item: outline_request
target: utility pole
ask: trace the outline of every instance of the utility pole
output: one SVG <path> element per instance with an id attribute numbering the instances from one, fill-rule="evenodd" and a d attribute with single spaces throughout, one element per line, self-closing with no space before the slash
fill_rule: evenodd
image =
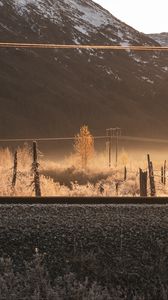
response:
<path id="1" fill-rule="evenodd" d="M 118 160 L 118 148 L 119 140 L 119 136 L 121 136 L 121 128 L 115 128 L 115 131 L 114 131 L 116 138 L 116 166 L 117 168 Z"/>
<path id="2" fill-rule="evenodd" d="M 109 167 L 111 167 L 111 162 L 112 162 L 111 158 L 112 148 L 112 139 L 115 139 L 115 149 L 116 151 L 115 156 L 115 162 L 117 167 L 118 161 L 118 150 L 119 140 L 119 136 L 121 136 L 121 128 L 115 127 L 117 128 L 112 128 L 106 129 L 106 133 L 108 149 L 108 155 Z"/>
<path id="3" fill-rule="evenodd" d="M 108 154 L 108 163 L 110 169 L 111 166 L 111 157 L 112 143 L 112 139 L 111 130 L 110 129 L 106 129 L 106 136 L 107 138 L 106 143 Z"/>

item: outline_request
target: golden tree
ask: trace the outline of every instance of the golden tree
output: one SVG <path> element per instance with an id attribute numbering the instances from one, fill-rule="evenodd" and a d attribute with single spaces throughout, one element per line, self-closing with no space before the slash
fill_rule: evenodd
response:
<path id="1" fill-rule="evenodd" d="M 90 132 L 88 128 L 89 127 L 85 125 L 80 128 L 80 133 L 75 136 L 74 148 L 77 155 L 80 157 L 81 163 L 82 168 L 86 169 L 88 161 L 93 155 L 94 151 L 94 139 Z"/>

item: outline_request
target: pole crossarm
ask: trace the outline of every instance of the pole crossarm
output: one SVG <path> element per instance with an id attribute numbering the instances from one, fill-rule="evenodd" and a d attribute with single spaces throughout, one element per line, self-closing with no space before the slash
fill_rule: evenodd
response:
<path id="1" fill-rule="evenodd" d="M 25 48 L 48 49 L 88 49 L 107 50 L 123 50 L 142 51 L 168 51 L 168 46 L 155 46 L 135 45 L 91 45 L 71 44 L 60 44 L 40 43 L 29 43 L 9 42 L 0 42 L 0 48 Z"/>

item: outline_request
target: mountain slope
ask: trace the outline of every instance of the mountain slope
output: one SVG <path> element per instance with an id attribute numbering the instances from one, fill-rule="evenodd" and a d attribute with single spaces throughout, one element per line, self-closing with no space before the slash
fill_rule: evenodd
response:
<path id="1" fill-rule="evenodd" d="M 0 101 L 1 105 L 0 114 L 0 137 L 21 137 L 67 135 L 71 135 L 77 132 L 80 124 L 87 123 L 95 133 L 104 132 L 106 127 L 121 126 L 130 134 L 159 136 L 161 131 L 165 136 L 168 132 L 167 103 L 168 90 L 167 83 L 168 76 L 167 72 L 168 60 L 166 53 L 150 53 L 123 51 L 82 50 L 38 50 L 0 49 Z M 65 44 L 75 44 L 80 43 L 85 44 L 158 45 L 155 41 L 118 20 L 108 12 L 90 0 L 0 0 L 0 31 L 1 41 L 40 42 L 45 42 Z"/>
<path id="2" fill-rule="evenodd" d="M 157 42 L 161 45 L 164 46 L 168 46 L 168 33 L 166 32 L 162 32 L 164 33 L 149 34 L 148 35 L 148 36 Z"/>

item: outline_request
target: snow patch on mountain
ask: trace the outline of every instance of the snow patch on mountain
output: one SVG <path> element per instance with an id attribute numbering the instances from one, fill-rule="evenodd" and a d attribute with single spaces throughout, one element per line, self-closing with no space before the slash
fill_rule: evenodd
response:
<path id="1" fill-rule="evenodd" d="M 140 77 L 145 81 L 150 84 L 154 84 L 154 81 L 149 79 L 148 77 L 144 76 Z"/>
<path id="2" fill-rule="evenodd" d="M 58 17 L 60 17 L 60 11 L 65 12 L 69 15 L 71 11 L 74 11 L 72 15 L 74 19 L 79 19 L 84 21 L 95 27 L 100 27 L 100 26 L 109 24 L 110 20 L 109 18 L 109 14 L 106 15 L 105 11 L 102 12 L 102 11 L 96 4 L 92 3 L 92 5 L 90 5 L 86 3 L 86 5 L 81 3 L 81 1 L 75 0 L 65 0 L 54 2 L 50 0 L 46 1 L 40 0 L 14 0 L 14 4 L 20 14 L 24 14 L 25 12 L 29 12 L 30 6 L 32 7 L 33 6 L 37 8 L 40 13 L 42 13 L 44 17 L 47 17 L 53 20 L 53 22 L 57 22 L 58 21 Z"/>
<path id="3" fill-rule="evenodd" d="M 14 0 L 14 4 L 17 11 L 20 15 L 29 14 L 33 8 L 36 12 L 36 13 L 40 15 L 41 14 L 45 19 L 49 19 L 52 20 L 53 23 L 57 23 L 62 21 L 62 19 L 58 10 L 58 6 L 57 3 L 54 3 L 50 0 L 46 1 L 40 0 Z"/>
<path id="4" fill-rule="evenodd" d="M 0 30 L 1 28 L 4 29 L 9 32 L 13 33 L 13 31 L 7 26 L 0 22 Z M 1 6 L 1 5 L 0 4 L 0 6 Z"/>
<path id="5" fill-rule="evenodd" d="M 166 66 L 165 66 L 161 68 L 163 69 L 163 70 L 167 72 L 168 71 L 168 67 Z"/>
<path id="6" fill-rule="evenodd" d="M 137 55 L 133 54 L 131 54 L 132 59 L 133 58 L 135 62 L 139 63 L 143 63 L 142 59 Z"/>
<path id="7" fill-rule="evenodd" d="M 78 31 L 85 35 L 88 35 L 88 33 L 86 29 L 87 28 L 82 27 L 84 26 L 75 25 L 74 28 Z"/>
<path id="8" fill-rule="evenodd" d="M 92 7 L 91 6 L 87 7 L 78 3 L 77 1 L 73 0 L 68 0 L 77 11 L 80 12 L 81 16 L 81 19 L 95 27 L 99 27 L 103 25 L 106 25 L 110 23 L 110 19 L 109 18 L 105 16 L 104 11 L 102 13 L 102 10 L 96 9 L 96 6 Z"/>

